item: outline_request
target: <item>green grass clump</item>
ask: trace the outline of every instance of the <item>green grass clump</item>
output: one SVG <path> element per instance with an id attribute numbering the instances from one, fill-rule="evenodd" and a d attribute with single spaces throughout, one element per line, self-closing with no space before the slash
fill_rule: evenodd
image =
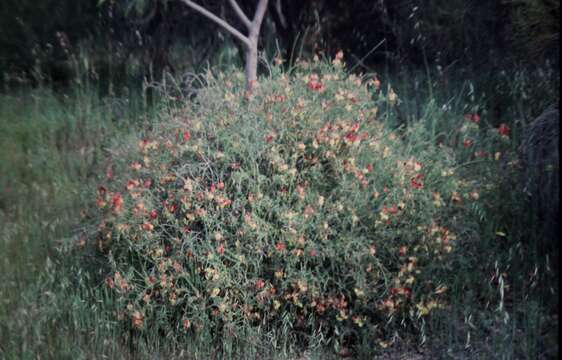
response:
<path id="1" fill-rule="evenodd" d="M 247 333 L 260 333 L 257 344 L 271 336 L 290 345 L 352 347 L 364 340 L 372 349 L 387 347 L 397 335 L 404 338 L 421 335 L 426 318 L 437 309 L 446 308 L 450 260 L 457 243 L 467 240 L 456 230 L 467 223 L 461 203 L 477 201 L 461 191 L 460 180 L 451 167 L 455 164 L 436 147 L 410 143 L 378 121 L 398 101 L 392 89 L 381 91 L 379 81 L 346 75 L 336 61 L 334 66 L 318 62 L 284 73 L 274 67 L 270 78 L 263 80 L 250 98 L 238 97 L 243 85 L 239 72 L 207 79 L 209 85 L 199 92 L 195 102 L 169 108 L 162 126 L 116 148 L 112 172 L 97 188 L 95 246 L 109 259 L 110 268 L 105 284 L 113 291 L 120 307 L 115 316 L 124 328 L 143 333 L 155 331 L 174 337 L 204 337 L 223 347 L 247 338 Z M 421 125 L 411 125 L 417 135 L 426 131 Z"/>
<path id="2" fill-rule="evenodd" d="M 84 266 L 83 256 L 77 259 L 66 252 L 66 244 L 73 241 L 83 220 L 81 211 L 89 199 L 85 191 L 96 178 L 105 161 L 104 151 L 113 135 L 126 133 L 126 125 L 133 127 L 133 105 L 116 120 L 117 107 L 87 91 L 65 95 L 44 89 L 0 94 L 0 176 L 0 271 L 6 275 L 0 286 L 0 359 L 30 358 L 43 355 L 54 358 L 74 358 L 79 343 L 83 345 L 83 351 L 88 352 L 97 341 L 84 345 L 84 330 L 97 322 L 97 316 L 89 312 L 91 304 L 83 299 L 103 298 L 103 294 L 95 288 L 94 272 Z M 98 328 L 95 332 L 105 339 L 103 331 Z"/>

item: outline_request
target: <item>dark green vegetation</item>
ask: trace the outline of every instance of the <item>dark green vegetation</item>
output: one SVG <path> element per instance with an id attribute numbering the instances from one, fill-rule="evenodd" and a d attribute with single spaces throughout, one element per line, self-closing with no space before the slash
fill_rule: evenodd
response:
<path id="1" fill-rule="evenodd" d="M 398 1 L 369 6 L 360 0 L 348 10 L 336 3 L 306 2 L 284 8 L 284 15 L 303 20 L 283 27 L 273 8 L 263 46 L 271 55 L 279 41 L 286 67 L 275 66 L 272 56 L 252 100 L 240 98 L 242 80 L 233 46 L 207 34 L 215 29 L 203 19 L 190 16 L 186 23 L 179 3 L 151 2 L 144 8 L 111 7 L 59 2 L 52 23 L 38 21 L 53 7 L 6 1 L 0 14 L 20 14 L 20 25 L 4 26 L 18 17 L 0 21 L 1 64 L 7 89 L 0 97 L 0 266 L 4 279 L 0 284 L 0 358 L 280 358 L 371 358 L 375 355 L 410 358 L 555 358 L 558 351 L 559 201 L 559 118 L 549 107 L 559 102 L 558 51 L 550 40 L 556 36 L 559 2 L 547 0 L 498 6 L 473 2 L 445 2 L 438 12 L 429 2 Z M 364 31 L 365 42 L 351 41 L 350 23 L 369 30 L 373 18 L 385 25 L 378 31 Z M 207 58 L 214 65 L 209 75 L 181 77 L 185 69 L 196 72 Z M 345 48 L 346 66 L 329 64 L 338 48 Z M 333 56 L 313 61 L 314 43 Z M 412 13 L 422 21 L 418 26 L 396 22 Z M 449 17 L 473 24 L 468 27 L 446 22 Z M 143 47 L 136 42 L 130 25 L 143 36 Z M 387 40 L 369 56 L 359 62 L 383 37 Z M 32 47 L 51 42 L 53 53 Z M 179 67 L 185 52 L 196 54 Z M 67 34 L 67 40 L 57 40 L 54 31 Z M 317 7 L 321 22 L 309 17 Z M 166 66 L 176 74 L 160 77 Z M 95 32 L 114 25 L 114 33 Z M 308 64 L 288 60 L 306 57 Z M 504 36 L 515 28 L 517 37 Z M 42 84 L 31 90 L 25 83 Z"/>

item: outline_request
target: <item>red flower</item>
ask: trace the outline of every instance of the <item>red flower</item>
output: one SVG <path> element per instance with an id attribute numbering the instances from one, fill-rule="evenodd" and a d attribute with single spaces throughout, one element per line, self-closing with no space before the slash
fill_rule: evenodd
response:
<path id="1" fill-rule="evenodd" d="M 99 188 L 98 186 L 98 195 L 101 196 L 105 196 L 105 195 L 107 191 L 105 187 L 104 186 L 100 186 Z"/>
<path id="2" fill-rule="evenodd" d="M 324 88 L 323 84 L 319 81 L 318 80 L 318 75 L 314 74 L 312 74 L 310 79 L 307 85 L 310 90 L 317 91 L 322 91 Z"/>
<path id="3" fill-rule="evenodd" d="M 96 200 L 96 205 L 98 208 L 102 208 L 106 205 L 106 201 L 101 197 L 97 197 Z"/>
<path id="4" fill-rule="evenodd" d="M 352 126 L 350 130 L 352 132 L 357 132 L 360 126 L 361 125 L 357 122 L 353 124 L 352 125 Z"/>
<path id="5" fill-rule="evenodd" d="M 286 248 L 286 247 L 285 243 L 281 242 L 278 242 L 275 246 L 276 250 L 280 252 L 283 252 Z"/>
<path id="6" fill-rule="evenodd" d="M 308 86 L 309 89 L 315 91 L 319 91 L 323 90 L 323 85 L 322 83 L 317 81 L 311 81 L 313 80 L 309 81 Z"/>
<path id="7" fill-rule="evenodd" d="M 357 141 L 359 137 L 358 137 L 356 133 L 352 132 L 348 132 L 344 137 L 345 140 L 350 143 L 353 143 Z"/>
<path id="8" fill-rule="evenodd" d="M 182 135 L 184 141 L 189 141 L 191 136 L 189 131 L 184 131 Z"/>
<path id="9" fill-rule="evenodd" d="M 405 246 L 401 246 L 399 250 L 399 255 L 401 256 L 405 256 L 407 252 L 407 247 Z"/>
<path id="10" fill-rule="evenodd" d="M 463 146 L 466 148 L 468 148 L 472 146 L 473 145 L 473 141 L 469 139 L 464 139 Z"/>
<path id="11" fill-rule="evenodd" d="M 369 173 L 371 173 L 373 170 L 373 166 L 372 164 L 368 164 L 366 168 Z"/>
<path id="12" fill-rule="evenodd" d="M 510 133 L 510 129 L 506 124 L 502 123 L 498 128 L 498 133 L 502 136 L 509 137 Z"/>
<path id="13" fill-rule="evenodd" d="M 158 214 L 156 210 L 154 208 L 149 214 L 150 219 L 152 219 L 152 220 L 157 218 Z"/>
<path id="14" fill-rule="evenodd" d="M 398 288 L 391 288 L 390 291 L 391 295 L 402 295 L 406 297 L 410 297 L 411 295 L 411 289 L 408 287 L 402 287 Z"/>
<path id="15" fill-rule="evenodd" d="M 143 186 L 146 188 L 150 188 L 150 187 L 152 184 L 152 179 L 149 178 L 145 180 L 144 179 Z"/>
<path id="16" fill-rule="evenodd" d="M 112 180 L 113 178 L 113 171 L 111 166 L 110 165 L 107 169 L 106 173 L 106 177 L 108 180 Z"/>
<path id="17" fill-rule="evenodd" d="M 131 190 L 137 186 L 138 186 L 138 181 L 136 180 L 128 180 L 126 187 L 127 190 Z"/>
<path id="18" fill-rule="evenodd" d="M 112 200 L 112 204 L 116 213 L 119 213 L 122 209 L 123 204 L 123 200 L 121 195 L 120 193 L 116 193 L 113 197 Z"/>
<path id="19" fill-rule="evenodd" d="M 265 281 L 262 279 L 257 279 L 255 285 L 256 289 L 261 289 L 265 287 Z"/>
<path id="20" fill-rule="evenodd" d="M 232 200 L 229 199 L 219 198 L 216 201 L 220 208 L 223 208 L 232 204 Z"/>
<path id="21" fill-rule="evenodd" d="M 414 189 L 418 189 L 418 190 L 423 188 L 423 176 L 422 174 L 418 174 L 413 178 L 411 180 L 411 185 Z"/>
<path id="22" fill-rule="evenodd" d="M 395 214 L 399 211 L 398 210 L 397 206 L 393 205 L 395 206 L 389 207 L 391 208 L 383 207 L 383 213 L 394 214 Z"/>
<path id="23" fill-rule="evenodd" d="M 465 120 L 473 122 L 477 124 L 480 122 L 480 116 L 477 114 L 471 114 L 469 113 L 464 115 Z"/>
<path id="24" fill-rule="evenodd" d="M 224 245 L 223 244 L 219 244 L 221 245 L 218 245 L 216 250 L 219 255 L 224 255 L 225 249 Z"/>
<path id="25" fill-rule="evenodd" d="M 273 141 L 274 137 L 272 134 L 269 134 L 265 136 L 265 139 L 267 143 L 271 143 Z"/>

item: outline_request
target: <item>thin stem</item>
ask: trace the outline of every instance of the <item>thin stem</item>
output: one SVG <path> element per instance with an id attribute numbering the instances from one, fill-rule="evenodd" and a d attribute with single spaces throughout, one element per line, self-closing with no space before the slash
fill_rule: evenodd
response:
<path id="1" fill-rule="evenodd" d="M 191 8 L 197 11 L 211 20 L 240 40 L 248 49 L 251 45 L 249 38 L 244 35 L 224 20 L 215 15 L 203 7 L 197 4 L 190 0 L 180 0 L 184 3 Z"/>

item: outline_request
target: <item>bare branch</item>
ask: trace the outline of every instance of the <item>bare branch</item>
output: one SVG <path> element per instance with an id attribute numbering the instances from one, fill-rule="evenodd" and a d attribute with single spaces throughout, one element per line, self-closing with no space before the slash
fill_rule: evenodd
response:
<path id="1" fill-rule="evenodd" d="M 243 11 L 239 6 L 236 0 L 229 0 L 230 3 L 237 15 L 247 28 L 250 29 L 252 25 L 252 23 Z"/>
<path id="2" fill-rule="evenodd" d="M 225 30 L 226 30 L 241 41 L 248 49 L 251 45 L 249 38 L 244 35 L 239 31 L 229 24 L 224 20 L 212 13 L 203 7 L 197 4 L 190 0 L 180 0 L 184 3 L 191 8 L 197 11 L 208 18 L 213 21 Z"/>

